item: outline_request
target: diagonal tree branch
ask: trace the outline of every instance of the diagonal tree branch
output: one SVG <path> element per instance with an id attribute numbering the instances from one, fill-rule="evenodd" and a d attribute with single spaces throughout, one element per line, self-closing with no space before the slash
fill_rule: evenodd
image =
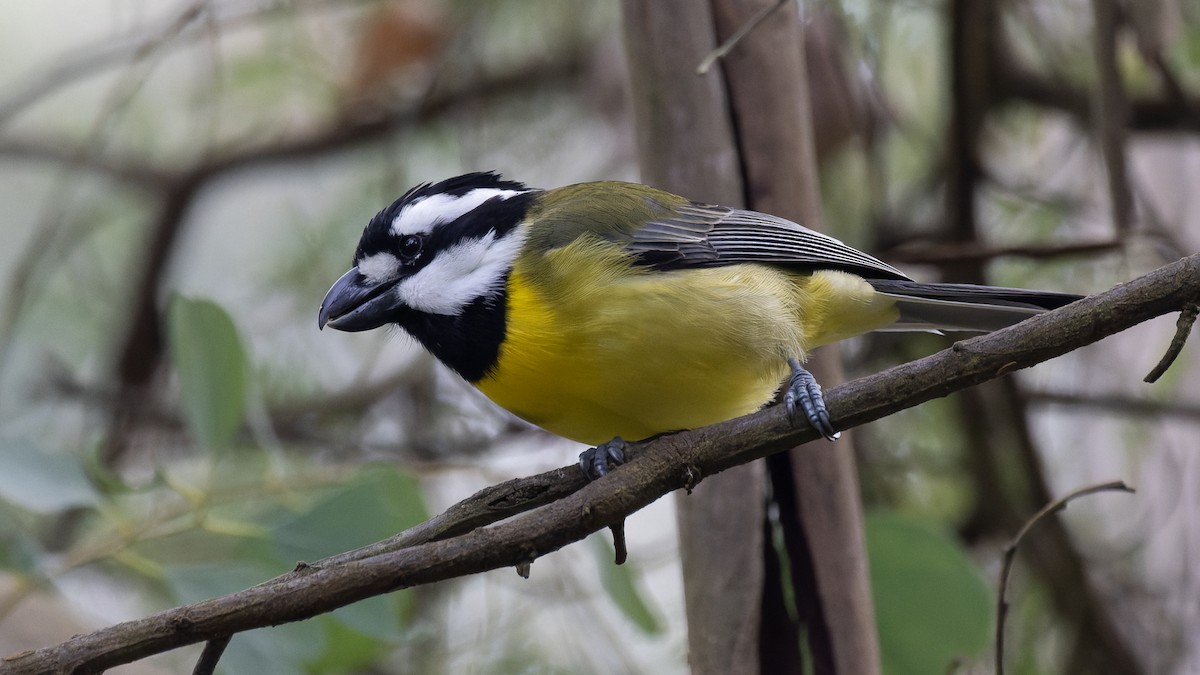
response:
<path id="1" fill-rule="evenodd" d="M 527 563 L 622 520 L 670 491 L 693 484 L 697 476 L 708 476 L 819 437 L 809 426 L 795 427 L 778 406 L 752 415 L 657 439 L 633 450 L 633 460 L 612 474 L 519 519 L 473 530 L 457 537 L 359 556 L 351 555 L 313 565 L 300 565 L 292 573 L 246 590 L 105 628 L 50 647 L 7 656 L 0 664 L 10 673 L 95 672 L 181 646 L 260 627 L 302 620 L 372 596 L 404 588 Z M 838 428 L 852 427 L 1061 355 L 1161 315 L 1176 311 L 1200 298 L 1200 257 L 1198 253 L 1110 290 L 1004 330 L 955 343 L 952 348 L 833 389 L 826 398 Z M 560 469 L 565 477 L 574 467 Z"/>

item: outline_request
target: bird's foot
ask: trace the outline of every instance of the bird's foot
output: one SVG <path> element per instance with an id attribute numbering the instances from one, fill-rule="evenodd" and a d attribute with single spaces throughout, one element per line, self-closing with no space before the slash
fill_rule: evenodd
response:
<path id="1" fill-rule="evenodd" d="M 627 443 L 618 435 L 611 440 L 600 444 L 596 447 L 590 448 L 579 455 L 579 464 L 585 475 L 592 480 L 605 476 L 608 472 L 610 465 L 619 465 L 624 463 L 625 459 L 624 449 Z"/>
<path id="2" fill-rule="evenodd" d="M 811 425 L 828 440 L 833 441 L 841 435 L 833 426 L 823 398 L 821 388 L 813 375 L 802 367 L 797 359 L 792 358 L 788 360 L 792 373 L 784 394 L 784 402 L 790 418 L 794 420 L 801 409 Z"/>

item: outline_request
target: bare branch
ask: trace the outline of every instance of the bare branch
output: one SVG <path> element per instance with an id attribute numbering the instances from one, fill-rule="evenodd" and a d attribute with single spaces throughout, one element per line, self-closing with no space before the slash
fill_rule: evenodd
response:
<path id="1" fill-rule="evenodd" d="M 113 159 L 107 156 L 82 152 L 79 147 L 70 146 L 61 141 L 50 139 L 36 140 L 27 137 L 20 139 L 0 139 L 0 157 L 6 158 L 34 160 L 85 170 L 131 186 L 150 190 L 157 189 L 164 183 L 174 178 L 174 174 L 163 168 L 131 158 Z"/>
<path id="2" fill-rule="evenodd" d="M 516 71 L 477 82 L 469 82 L 450 90 L 437 93 L 413 107 L 400 110 L 381 108 L 350 118 L 344 118 L 307 134 L 273 139 L 257 145 L 240 145 L 181 169 L 153 165 L 134 157 L 88 156 L 56 139 L 38 141 L 6 139 L 0 141 L 0 156 L 37 159 L 76 166 L 140 186 L 157 187 L 162 183 L 179 182 L 189 178 L 206 182 L 219 178 L 230 172 L 315 156 L 356 146 L 419 123 L 434 119 L 462 106 L 552 85 L 569 79 L 579 73 L 583 57 L 581 52 L 558 57 L 553 62 L 537 63 Z"/>
<path id="3" fill-rule="evenodd" d="M 367 549 L 296 570 L 276 580 L 238 592 L 103 629 L 53 646 L 9 656 L 2 663 L 14 673 L 97 671 L 181 646 L 270 625 L 301 620 L 378 594 L 494 569 L 522 565 L 620 521 L 672 490 L 694 484 L 697 475 L 708 476 L 819 437 L 809 426 L 795 427 L 778 406 L 713 426 L 663 437 L 630 449 L 630 463 L 525 517 L 468 532 L 457 537 L 396 549 L 396 543 L 381 542 L 377 554 Z M 826 399 L 838 428 L 850 428 L 952 392 L 1055 357 L 1181 307 L 1200 298 L 1200 257 L 1198 253 L 1110 290 L 1003 330 L 959 342 L 950 349 L 832 389 Z M 543 488 L 569 492 L 583 479 L 576 465 L 558 469 L 566 488 L 539 476 Z M 510 481 L 505 495 L 523 495 L 527 480 Z M 459 531 L 457 526 L 439 532 Z"/>

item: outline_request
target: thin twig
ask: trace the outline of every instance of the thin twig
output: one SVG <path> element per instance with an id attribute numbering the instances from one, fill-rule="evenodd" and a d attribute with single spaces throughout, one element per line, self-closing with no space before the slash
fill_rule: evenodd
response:
<path id="1" fill-rule="evenodd" d="M 1169 369 L 1180 353 L 1200 312 L 1200 305 L 1193 303 L 1188 303 L 1181 311 L 1176 324 L 1176 332 L 1166 352 L 1156 366 L 1143 380 L 1148 383 L 1154 383 Z"/>
<path id="2" fill-rule="evenodd" d="M 1081 487 L 1047 504 L 1025 523 L 1014 538 L 1005 546 L 999 580 L 995 640 L 995 675 L 1004 675 L 1004 629 L 1009 606 L 1006 596 L 1009 577 L 1020 544 L 1032 529 L 1042 521 L 1052 515 L 1065 509 L 1069 502 L 1087 495 L 1104 491 L 1121 491 L 1131 493 L 1136 491 L 1123 481 L 1118 480 Z"/>
<path id="3" fill-rule="evenodd" d="M 724 57 L 767 18 L 774 12 L 786 4 L 790 0 L 778 0 L 774 5 L 763 7 L 740 28 L 724 42 L 707 55 L 696 68 L 696 75 L 704 75 L 709 71 L 716 61 Z"/>
<path id="4" fill-rule="evenodd" d="M 1094 29 L 1093 45 L 1099 80 L 1093 101 L 1097 140 L 1100 146 L 1106 170 L 1115 230 L 1121 235 L 1130 231 L 1134 214 L 1134 202 L 1128 176 L 1127 146 L 1128 103 L 1121 80 L 1117 57 L 1117 32 L 1119 22 L 1117 0 L 1093 0 Z"/>
<path id="5" fill-rule="evenodd" d="M 220 659 L 231 640 L 232 635 L 224 635 L 212 639 L 207 642 L 193 670 L 193 675 L 212 675 Z"/>

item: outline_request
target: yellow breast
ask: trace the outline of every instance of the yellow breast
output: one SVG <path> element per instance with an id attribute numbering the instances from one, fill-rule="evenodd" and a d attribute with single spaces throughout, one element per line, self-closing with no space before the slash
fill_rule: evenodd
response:
<path id="1" fill-rule="evenodd" d="M 506 334 L 495 369 L 475 385 L 498 404 L 521 417 L 556 434 L 592 445 L 619 436 L 632 441 L 671 431 L 702 426 L 753 412 L 769 401 L 787 373 L 787 357 L 802 358 L 814 346 L 885 325 L 895 319 L 895 308 L 878 301 L 868 284 L 854 276 L 832 271 L 805 275 L 753 264 L 662 272 L 630 266 L 620 252 L 586 239 L 548 254 L 537 267 L 517 264 L 508 283 Z"/>

